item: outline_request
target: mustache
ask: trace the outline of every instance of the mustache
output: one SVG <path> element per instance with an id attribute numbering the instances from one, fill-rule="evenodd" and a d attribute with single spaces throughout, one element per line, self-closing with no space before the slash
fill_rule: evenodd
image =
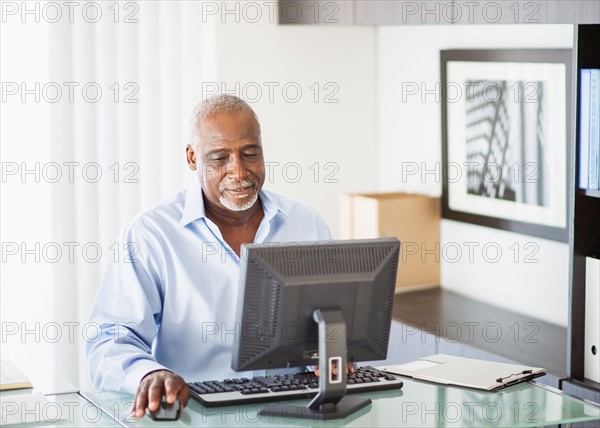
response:
<path id="1" fill-rule="evenodd" d="M 219 190 L 221 193 L 227 190 L 238 191 L 247 188 L 252 187 L 256 187 L 258 183 L 257 180 L 244 180 L 237 182 L 228 182 L 225 178 L 219 185 Z"/>

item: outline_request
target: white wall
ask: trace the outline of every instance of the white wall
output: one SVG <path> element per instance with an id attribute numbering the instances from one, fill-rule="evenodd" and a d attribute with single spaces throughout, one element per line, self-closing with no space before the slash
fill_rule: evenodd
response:
<path id="1" fill-rule="evenodd" d="M 421 192 L 437 196 L 441 195 L 441 174 L 421 174 L 441 164 L 441 107 L 439 101 L 439 90 L 435 90 L 440 78 L 439 49 L 533 48 L 572 48 L 573 29 L 572 25 L 500 26 L 399 26 L 378 28 L 378 77 L 379 81 L 378 102 L 378 186 L 380 191 L 400 190 Z M 451 221 L 443 220 L 441 230 L 442 259 L 442 286 L 478 299 L 566 327 L 568 314 L 568 245 L 513 233 Z M 481 252 L 486 243 L 502 250 L 502 257 L 495 263 L 485 261 L 496 257 L 491 246 L 489 255 Z M 403 89 L 412 84 L 428 91 L 413 95 L 403 94 Z M 419 173 L 412 175 L 408 174 L 415 164 Z M 474 246 L 473 257 L 469 257 L 469 246 Z M 527 255 L 531 256 L 532 263 L 524 263 Z M 462 256 L 458 258 L 457 248 L 462 249 Z"/>
<path id="2" fill-rule="evenodd" d="M 271 181 L 264 184 L 266 188 L 303 202 L 317 209 L 328 224 L 334 236 L 338 233 L 338 197 L 341 193 L 373 191 L 376 187 L 376 84 L 375 29 L 371 27 L 346 27 L 280 26 L 266 19 L 256 23 L 242 22 L 236 23 L 231 15 L 218 21 L 217 40 L 217 84 L 225 83 L 227 89 L 240 93 L 248 101 L 255 99 L 251 104 L 256 111 L 261 122 L 266 162 L 280 162 L 278 167 L 273 163 Z M 293 162 L 300 166 L 302 176 L 295 183 L 297 167 Z M 292 102 L 296 96 L 295 88 L 300 88 L 302 93 L 297 102 Z M 268 85 L 273 85 L 273 97 L 270 101 Z M 262 96 L 257 92 L 256 87 L 262 89 Z M 316 99 L 316 84 L 320 87 Z M 282 91 L 286 84 L 288 93 Z"/>

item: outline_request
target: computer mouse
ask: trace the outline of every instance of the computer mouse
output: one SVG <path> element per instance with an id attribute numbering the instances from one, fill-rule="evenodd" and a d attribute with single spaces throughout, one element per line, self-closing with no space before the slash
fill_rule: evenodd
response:
<path id="1" fill-rule="evenodd" d="M 174 403 L 170 404 L 167 401 L 165 396 L 162 396 L 160 402 L 158 409 L 154 411 L 149 411 L 150 416 L 153 420 L 158 421 L 174 421 L 179 419 L 180 413 L 180 403 L 178 398 Z"/>

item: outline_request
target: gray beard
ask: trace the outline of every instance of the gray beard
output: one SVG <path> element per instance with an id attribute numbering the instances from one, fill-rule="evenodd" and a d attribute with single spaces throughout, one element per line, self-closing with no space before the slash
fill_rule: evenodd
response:
<path id="1" fill-rule="evenodd" d="M 249 209 L 254 206 L 254 205 L 258 199 L 258 192 L 256 192 L 249 201 L 242 203 L 237 204 L 225 198 L 224 196 L 220 196 L 220 201 L 223 206 L 232 211 L 236 211 L 237 212 L 241 211 L 245 211 Z"/>

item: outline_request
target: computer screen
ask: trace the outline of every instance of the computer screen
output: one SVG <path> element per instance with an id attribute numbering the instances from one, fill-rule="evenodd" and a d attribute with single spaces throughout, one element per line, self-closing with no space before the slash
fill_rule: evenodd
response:
<path id="1" fill-rule="evenodd" d="M 294 367 L 319 364 L 321 368 L 320 385 L 321 402 L 335 402 L 345 393 L 345 376 L 337 375 L 346 371 L 346 363 L 386 359 L 400 246 L 396 237 L 368 240 L 331 241 L 314 243 L 252 244 L 243 246 L 241 257 L 241 289 L 239 294 L 237 320 L 240 336 L 234 347 L 232 366 L 236 371 Z M 324 389 L 329 389 L 329 398 L 324 399 L 325 393 Z"/>

